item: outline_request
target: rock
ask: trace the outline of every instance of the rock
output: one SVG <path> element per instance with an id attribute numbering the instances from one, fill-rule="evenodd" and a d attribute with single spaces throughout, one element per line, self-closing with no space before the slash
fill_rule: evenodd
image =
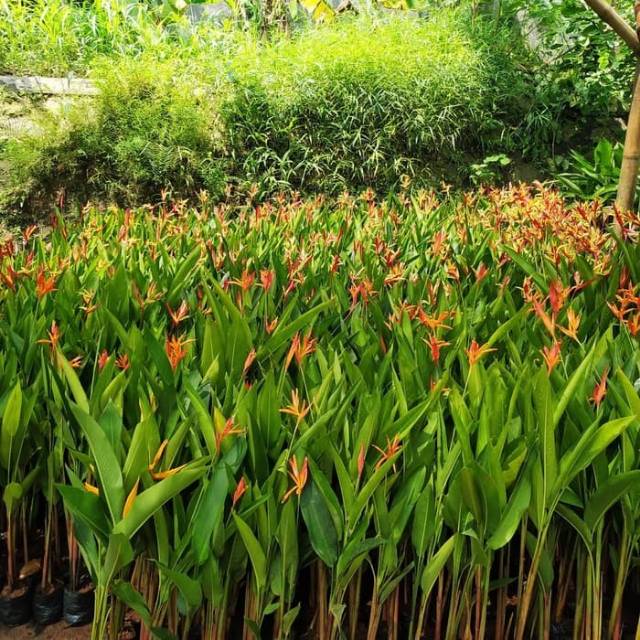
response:
<path id="1" fill-rule="evenodd" d="M 234 16 L 233 12 L 229 6 L 224 2 L 217 3 L 189 4 L 185 11 L 185 14 L 193 25 L 206 21 L 215 22 L 221 22 Z"/>

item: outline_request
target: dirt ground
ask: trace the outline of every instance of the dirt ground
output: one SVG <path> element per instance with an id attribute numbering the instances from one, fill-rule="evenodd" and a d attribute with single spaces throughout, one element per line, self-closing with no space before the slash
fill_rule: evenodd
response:
<path id="1" fill-rule="evenodd" d="M 62 622 L 40 629 L 35 629 L 33 625 L 25 625 L 9 629 L 9 628 L 0 625 L 0 640 L 24 640 L 32 638 L 38 638 L 41 640 L 87 640 L 90 635 L 90 625 L 73 628 L 67 626 L 64 622 Z"/>

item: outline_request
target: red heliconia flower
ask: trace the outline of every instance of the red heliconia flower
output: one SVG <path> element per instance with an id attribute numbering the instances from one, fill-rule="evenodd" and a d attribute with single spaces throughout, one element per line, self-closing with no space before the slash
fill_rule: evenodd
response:
<path id="1" fill-rule="evenodd" d="M 293 483 L 293 487 L 288 490 L 283 497 L 282 502 L 287 501 L 291 495 L 295 493 L 298 497 L 301 496 L 308 479 L 308 460 L 306 456 L 304 459 L 300 469 L 294 455 L 289 461 L 290 470 L 289 475 Z"/>
<path id="2" fill-rule="evenodd" d="M 606 395 L 607 391 L 607 379 L 609 370 L 607 366 L 603 372 L 601 376 L 600 380 L 595 386 L 591 395 L 590 400 L 598 409 L 604 399 Z"/>
<path id="3" fill-rule="evenodd" d="M 232 508 L 234 508 L 239 500 L 240 500 L 245 493 L 247 489 L 247 484 L 244 476 L 242 476 L 236 486 L 233 496 L 232 504 Z"/>
<path id="4" fill-rule="evenodd" d="M 430 349 L 432 361 L 437 365 L 439 362 L 440 356 L 440 352 L 442 347 L 450 345 L 450 343 L 439 339 L 434 335 L 430 335 L 428 342 L 426 339 L 425 341 L 428 345 Z"/>
<path id="5" fill-rule="evenodd" d="M 261 285 L 266 293 L 272 288 L 275 278 L 275 272 L 272 270 L 260 270 L 260 279 Z"/>
<path id="6" fill-rule="evenodd" d="M 554 341 L 550 347 L 545 346 L 542 350 L 542 354 L 547 367 L 547 373 L 550 375 L 552 371 L 557 365 L 561 359 L 561 346 L 558 341 Z"/>
<path id="7" fill-rule="evenodd" d="M 128 370 L 131 364 L 129 359 L 128 354 L 124 353 L 117 357 L 116 362 L 116 366 L 120 369 L 124 371 Z"/>
<path id="8" fill-rule="evenodd" d="M 81 368 L 82 367 L 83 361 L 81 356 L 76 356 L 69 361 L 70 366 L 75 369 Z"/>
<path id="9" fill-rule="evenodd" d="M 102 371 L 106 365 L 110 357 L 109 353 L 106 349 L 102 349 L 104 350 L 100 353 L 98 360 L 98 367 L 100 371 Z"/>

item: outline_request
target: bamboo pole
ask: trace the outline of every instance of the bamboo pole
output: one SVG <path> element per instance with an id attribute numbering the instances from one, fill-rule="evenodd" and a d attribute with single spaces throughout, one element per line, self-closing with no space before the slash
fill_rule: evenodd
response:
<path id="1" fill-rule="evenodd" d="M 633 210 L 640 162 L 640 61 L 636 69 L 632 103 L 630 108 L 624 145 L 623 158 L 617 192 L 616 204 L 622 211 Z M 636 37 L 640 34 L 640 0 L 635 0 L 634 5 Z"/>
<path id="2" fill-rule="evenodd" d="M 634 91 L 628 119 L 623 155 L 616 200 L 616 205 L 620 210 L 625 211 L 633 209 L 640 161 L 640 63 L 636 71 Z"/>
<path id="3" fill-rule="evenodd" d="M 637 67 L 634 85 L 632 102 L 630 108 L 625 139 L 623 157 L 618 185 L 616 204 L 620 209 L 625 211 L 633 209 L 640 162 L 640 61 Z M 609 25 L 636 54 L 640 56 L 640 0 L 635 0 L 634 6 L 636 31 L 604 0 L 585 0 L 585 2 L 605 23 Z"/>
<path id="4" fill-rule="evenodd" d="M 605 0 L 585 0 L 585 2 L 605 23 L 609 25 L 630 48 L 638 55 L 640 55 L 640 41 L 637 33 L 615 9 Z M 636 10 L 636 16 L 638 16 L 637 10 L 640 5 L 637 1 L 635 4 Z"/>

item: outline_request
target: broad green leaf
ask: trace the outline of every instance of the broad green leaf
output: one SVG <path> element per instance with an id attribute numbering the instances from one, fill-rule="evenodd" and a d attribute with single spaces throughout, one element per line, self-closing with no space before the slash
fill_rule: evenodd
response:
<path id="1" fill-rule="evenodd" d="M 100 483 L 100 488 L 107 504 L 113 524 L 121 519 L 125 499 L 123 481 L 120 465 L 107 436 L 100 425 L 87 413 L 77 405 L 72 404 L 71 409 L 83 432 L 88 442 L 95 465 Z"/>
<path id="2" fill-rule="evenodd" d="M 265 553 L 260 543 L 251 529 L 246 522 L 235 513 L 233 513 L 233 518 L 241 538 L 249 555 L 255 578 L 258 589 L 262 589 L 266 586 L 267 576 L 267 562 Z"/>

